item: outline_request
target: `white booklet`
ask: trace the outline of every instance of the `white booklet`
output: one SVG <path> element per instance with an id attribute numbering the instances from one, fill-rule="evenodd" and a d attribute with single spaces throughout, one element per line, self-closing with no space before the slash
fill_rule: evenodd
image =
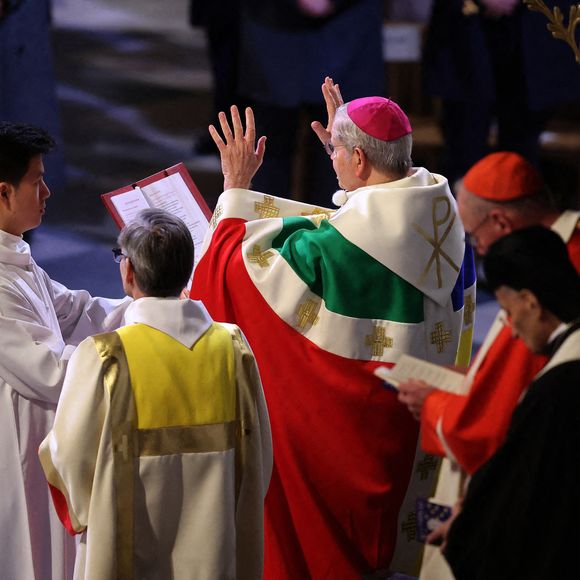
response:
<path id="1" fill-rule="evenodd" d="M 114 220 L 120 228 L 131 221 L 140 211 L 151 207 L 165 210 L 183 220 L 192 235 L 195 251 L 195 266 L 201 254 L 201 249 L 212 213 L 182 162 L 133 184 L 132 184 L 100 196 Z"/>
<path id="2" fill-rule="evenodd" d="M 398 388 L 399 384 L 410 379 L 422 380 L 429 384 L 442 390 L 462 395 L 465 391 L 464 385 L 465 375 L 430 362 L 403 353 L 392 368 L 384 366 L 378 367 L 374 370 L 374 374 L 396 388 Z"/>

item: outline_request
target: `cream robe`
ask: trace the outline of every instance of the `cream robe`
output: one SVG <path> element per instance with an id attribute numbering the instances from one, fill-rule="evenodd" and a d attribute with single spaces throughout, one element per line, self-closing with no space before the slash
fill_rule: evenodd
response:
<path id="1" fill-rule="evenodd" d="M 147 506 L 134 512 L 134 578 L 212 580 L 238 579 L 257 580 L 262 577 L 263 557 L 263 500 L 269 483 L 272 466 L 271 434 L 265 400 L 256 365 L 250 349 L 236 326 L 225 325 L 233 335 L 235 374 L 243 430 L 248 429 L 254 433 L 242 459 L 233 450 L 139 456 L 134 478 L 135 505 Z M 106 365 L 97 350 L 95 341 L 90 338 L 81 343 L 71 359 L 53 429 L 41 446 L 40 457 L 48 479 L 66 498 L 71 527 L 77 532 L 82 532 L 75 570 L 75 580 L 106 580 L 118 577 L 120 571 L 114 557 L 119 548 L 115 539 L 119 518 L 115 505 L 115 480 L 120 474 L 114 470 L 113 447 L 114 412 L 104 374 Z M 175 299 L 141 298 L 128 307 L 125 317 L 127 324 L 142 323 L 165 333 L 190 349 L 213 323 L 201 302 Z M 240 491 L 236 502 L 234 484 L 239 468 L 241 474 Z M 181 492 L 168 494 L 167 481 Z M 200 364 L 213 364 L 210 359 Z"/>
<path id="2" fill-rule="evenodd" d="M 68 360 L 78 342 L 90 334 L 120 326 L 125 305 L 118 308 L 122 301 L 93 298 L 85 291 L 71 291 L 51 279 L 31 258 L 29 245 L 19 237 L 0 231 L 0 477 L 2 492 L 0 503 L 0 575 L 3 580 L 59 580 L 71 577 L 74 558 L 74 542 L 64 532 L 50 501 L 48 487 L 37 456 L 38 447 L 51 428 Z"/>

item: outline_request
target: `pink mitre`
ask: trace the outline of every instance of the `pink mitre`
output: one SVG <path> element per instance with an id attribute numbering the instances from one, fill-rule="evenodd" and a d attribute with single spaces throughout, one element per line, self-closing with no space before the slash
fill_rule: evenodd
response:
<path id="1" fill-rule="evenodd" d="M 411 125 L 407 116 L 395 102 L 389 99 L 382 97 L 366 97 L 353 100 L 347 104 L 347 113 L 349 117 L 357 127 L 367 134 L 377 139 L 384 141 L 391 141 L 396 140 L 412 132 Z"/>

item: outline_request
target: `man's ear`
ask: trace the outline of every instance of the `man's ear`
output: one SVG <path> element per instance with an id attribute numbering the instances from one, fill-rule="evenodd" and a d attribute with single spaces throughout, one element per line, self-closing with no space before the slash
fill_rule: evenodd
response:
<path id="1" fill-rule="evenodd" d="M 503 209 L 499 208 L 494 209 L 490 210 L 489 215 L 492 222 L 493 226 L 496 230 L 502 237 L 514 231 L 514 224 L 510 218 Z"/>
<path id="2" fill-rule="evenodd" d="M 535 312 L 541 314 L 543 310 L 542 306 L 536 295 L 530 290 L 525 288 L 519 291 L 519 297 L 525 302 L 526 306 L 530 312 Z"/>
<path id="3" fill-rule="evenodd" d="M 125 264 L 125 277 L 127 282 L 132 286 L 135 284 L 135 280 L 134 269 L 132 264 L 129 258 L 124 258 Z"/>
<path id="4" fill-rule="evenodd" d="M 14 186 L 6 181 L 2 181 L 4 182 L 0 182 L 0 203 L 4 207 L 10 208 L 11 203 L 11 199 L 14 192 Z"/>
<path id="5" fill-rule="evenodd" d="M 355 147 L 353 151 L 353 157 L 355 165 L 355 173 L 356 177 L 360 179 L 365 181 L 369 178 L 372 168 L 370 164 L 367 156 L 365 152 L 360 147 Z"/>

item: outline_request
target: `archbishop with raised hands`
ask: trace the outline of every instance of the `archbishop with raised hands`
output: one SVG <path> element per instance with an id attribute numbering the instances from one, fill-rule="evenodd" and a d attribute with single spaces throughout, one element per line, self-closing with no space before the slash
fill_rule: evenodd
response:
<path id="1" fill-rule="evenodd" d="M 274 468 L 265 507 L 265 577 L 276 580 L 329 577 L 344 578 L 401 569 L 394 559 L 399 512 L 405 520 L 412 508 L 402 507 L 413 467 L 418 427 L 411 415 L 371 372 L 379 365 L 391 365 L 402 352 L 443 364 L 455 364 L 464 329 L 463 320 L 466 268 L 471 268 L 471 254 L 465 254 L 464 232 L 445 177 L 411 166 L 412 130 L 407 116 L 394 101 L 376 95 L 343 103 L 339 86 L 327 77 L 321 87 L 328 113 L 328 123 L 315 122 L 312 126 L 328 153 L 341 189 L 333 198 L 337 207 L 319 207 L 249 189 L 267 151 L 265 138 L 256 136 L 252 111 L 247 108 L 243 122 L 236 107 L 232 107 L 230 120 L 224 112 L 209 130 L 220 152 L 225 188 L 217 203 L 192 284 L 192 298 L 202 299 L 214 319 L 238 324 L 248 339 L 260 369 L 271 420 L 274 450 Z M 404 535 L 400 540 L 401 552 L 418 544 Z M 432 482 L 428 476 L 422 483 L 426 495 Z M 409 495 L 409 507 L 416 499 Z"/>

